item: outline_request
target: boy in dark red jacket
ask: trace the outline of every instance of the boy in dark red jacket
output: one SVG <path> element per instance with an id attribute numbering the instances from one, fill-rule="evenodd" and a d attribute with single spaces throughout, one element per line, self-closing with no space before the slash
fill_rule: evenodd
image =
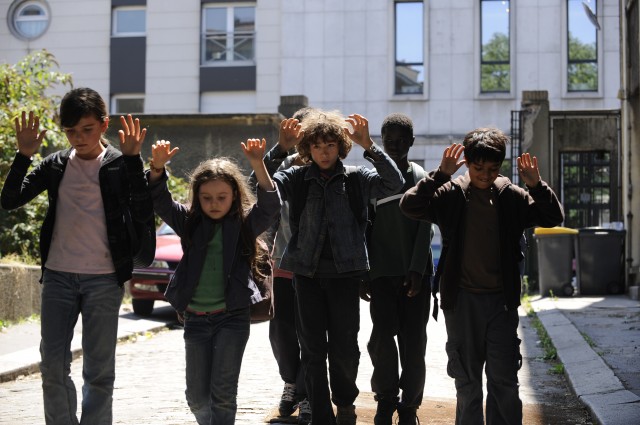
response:
<path id="1" fill-rule="evenodd" d="M 404 195 L 400 204 L 402 211 L 411 218 L 426 220 L 440 226 L 443 242 L 443 253 L 440 259 L 436 279 L 440 276 L 441 304 L 444 313 L 448 339 L 446 346 L 448 360 L 447 372 L 455 381 L 457 392 L 456 424 L 483 424 L 483 402 L 482 369 L 486 367 L 487 383 L 486 424 L 522 424 L 522 403 L 519 398 L 517 373 L 521 364 L 520 341 L 517 335 L 521 283 L 518 264 L 523 257 L 519 242 L 525 228 L 537 226 L 551 227 L 561 224 L 564 218 L 562 207 L 553 191 L 540 177 L 537 159 L 526 153 L 516 159 L 521 180 L 526 184 L 527 190 L 513 184 L 505 177 L 498 174 L 505 155 L 508 136 L 496 128 L 480 128 L 467 133 L 462 144 L 454 144 L 446 148 L 439 168 L 432 172 Z M 452 180 L 451 176 L 464 164 L 468 169 L 465 174 Z"/>

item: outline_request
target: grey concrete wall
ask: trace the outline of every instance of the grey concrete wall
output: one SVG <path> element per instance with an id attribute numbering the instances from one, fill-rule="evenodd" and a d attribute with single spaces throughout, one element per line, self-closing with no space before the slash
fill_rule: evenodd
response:
<path id="1" fill-rule="evenodd" d="M 40 314 L 41 294 L 41 286 L 39 282 L 41 274 L 41 268 L 37 266 L 9 265 L 0 265 L 0 301 L 0 319 L 13 321 L 28 317 L 33 314 Z"/>
<path id="2" fill-rule="evenodd" d="M 173 146 L 178 146 L 181 150 L 171 161 L 170 168 L 174 175 L 184 177 L 202 161 L 213 157 L 224 156 L 235 158 L 246 172 L 250 173 L 251 169 L 241 150 L 240 143 L 245 141 L 249 138 L 265 138 L 267 142 L 267 150 L 277 142 L 280 121 L 285 117 L 279 114 L 228 114 L 210 115 L 200 114 L 198 115 L 135 115 L 140 119 L 141 125 L 147 129 L 147 135 L 143 145 L 142 154 L 147 168 L 147 159 L 151 157 L 151 145 L 158 140 L 170 140 Z M 107 138 L 118 147 L 118 132 L 121 128 L 118 116 L 112 116 L 107 134 Z"/>

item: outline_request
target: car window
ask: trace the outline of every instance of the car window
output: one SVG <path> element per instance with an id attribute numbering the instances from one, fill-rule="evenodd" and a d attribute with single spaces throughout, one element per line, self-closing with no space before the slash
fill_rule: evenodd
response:
<path id="1" fill-rule="evenodd" d="M 176 234 L 174 230 L 169 226 L 165 223 L 163 222 L 159 227 L 157 231 L 157 235 L 161 236 L 162 235 L 174 235 Z"/>

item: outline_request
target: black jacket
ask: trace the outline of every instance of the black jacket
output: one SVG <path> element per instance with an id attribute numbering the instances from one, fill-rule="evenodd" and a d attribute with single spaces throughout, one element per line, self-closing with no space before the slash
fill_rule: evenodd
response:
<path id="1" fill-rule="evenodd" d="M 140 156 L 125 156 L 114 147 L 108 145 L 99 173 L 100 188 L 105 212 L 108 242 L 118 281 L 121 286 L 132 277 L 133 263 L 129 237 L 119 199 L 124 193 L 130 196 L 123 196 L 129 206 L 132 220 L 144 223 L 154 216 L 151 199 L 143 169 L 143 163 Z M 9 210 L 23 206 L 47 189 L 49 206 L 40 233 L 40 249 L 41 263 L 43 270 L 48 257 L 55 220 L 59 185 L 63 175 L 71 152 L 70 148 L 49 155 L 27 175 L 31 159 L 19 153 L 15 156 L 0 196 L 0 207 Z M 117 188 L 115 182 L 121 183 Z"/>
<path id="2" fill-rule="evenodd" d="M 440 280 L 441 306 L 443 310 L 455 309 L 459 287 L 464 235 L 464 217 L 470 181 L 467 173 L 452 181 L 447 175 L 435 170 L 406 192 L 400 202 L 401 211 L 410 218 L 426 220 L 439 226 L 442 237 L 444 261 L 439 261 L 438 270 L 442 272 Z M 523 258 L 520 246 L 520 242 L 524 229 L 536 226 L 553 227 L 561 224 L 564 219 L 563 209 L 552 189 L 542 180 L 537 186 L 526 191 L 522 188 L 511 183 L 507 177 L 499 176 L 493 184 L 498 193 L 498 212 L 500 257 L 505 307 L 513 310 L 520 305 L 520 275 L 518 262 Z"/>
<path id="3" fill-rule="evenodd" d="M 165 172 L 161 179 L 150 185 L 155 211 L 176 233 L 181 239 L 183 255 L 165 292 L 166 300 L 178 311 L 183 313 L 191 301 L 199 282 L 206 257 L 208 244 L 213 234 L 214 222 L 203 214 L 190 234 L 187 234 L 188 207 L 173 200 L 167 186 L 167 176 Z M 223 266 L 225 281 L 225 304 L 228 311 L 246 308 L 262 300 L 260 292 L 252 277 L 247 248 L 243 244 L 240 237 L 242 223 L 239 215 L 227 214 L 222 220 L 223 258 Z M 268 192 L 257 187 L 257 203 L 252 206 L 244 220 L 253 241 L 277 220 L 281 207 L 281 200 L 277 189 Z M 188 235 L 192 241 L 186 245 L 185 240 Z"/>

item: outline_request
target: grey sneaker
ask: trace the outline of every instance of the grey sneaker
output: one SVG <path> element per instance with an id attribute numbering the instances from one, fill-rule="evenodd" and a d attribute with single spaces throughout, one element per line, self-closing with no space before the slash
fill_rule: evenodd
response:
<path id="1" fill-rule="evenodd" d="M 296 406 L 296 401 L 295 397 L 296 391 L 296 385 L 291 383 L 285 383 L 283 391 L 279 405 L 279 416 L 284 417 L 291 416 L 295 410 Z"/>
<path id="2" fill-rule="evenodd" d="M 298 425 L 310 425 L 311 421 L 311 409 L 309 401 L 306 398 L 298 403 Z"/>
<path id="3" fill-rule="evenodd" d="M 354 404 L 349 406 L 337 406 L 336 425 L 356 425 L 357 416 L 355 412 L 355 408 Z"/>

